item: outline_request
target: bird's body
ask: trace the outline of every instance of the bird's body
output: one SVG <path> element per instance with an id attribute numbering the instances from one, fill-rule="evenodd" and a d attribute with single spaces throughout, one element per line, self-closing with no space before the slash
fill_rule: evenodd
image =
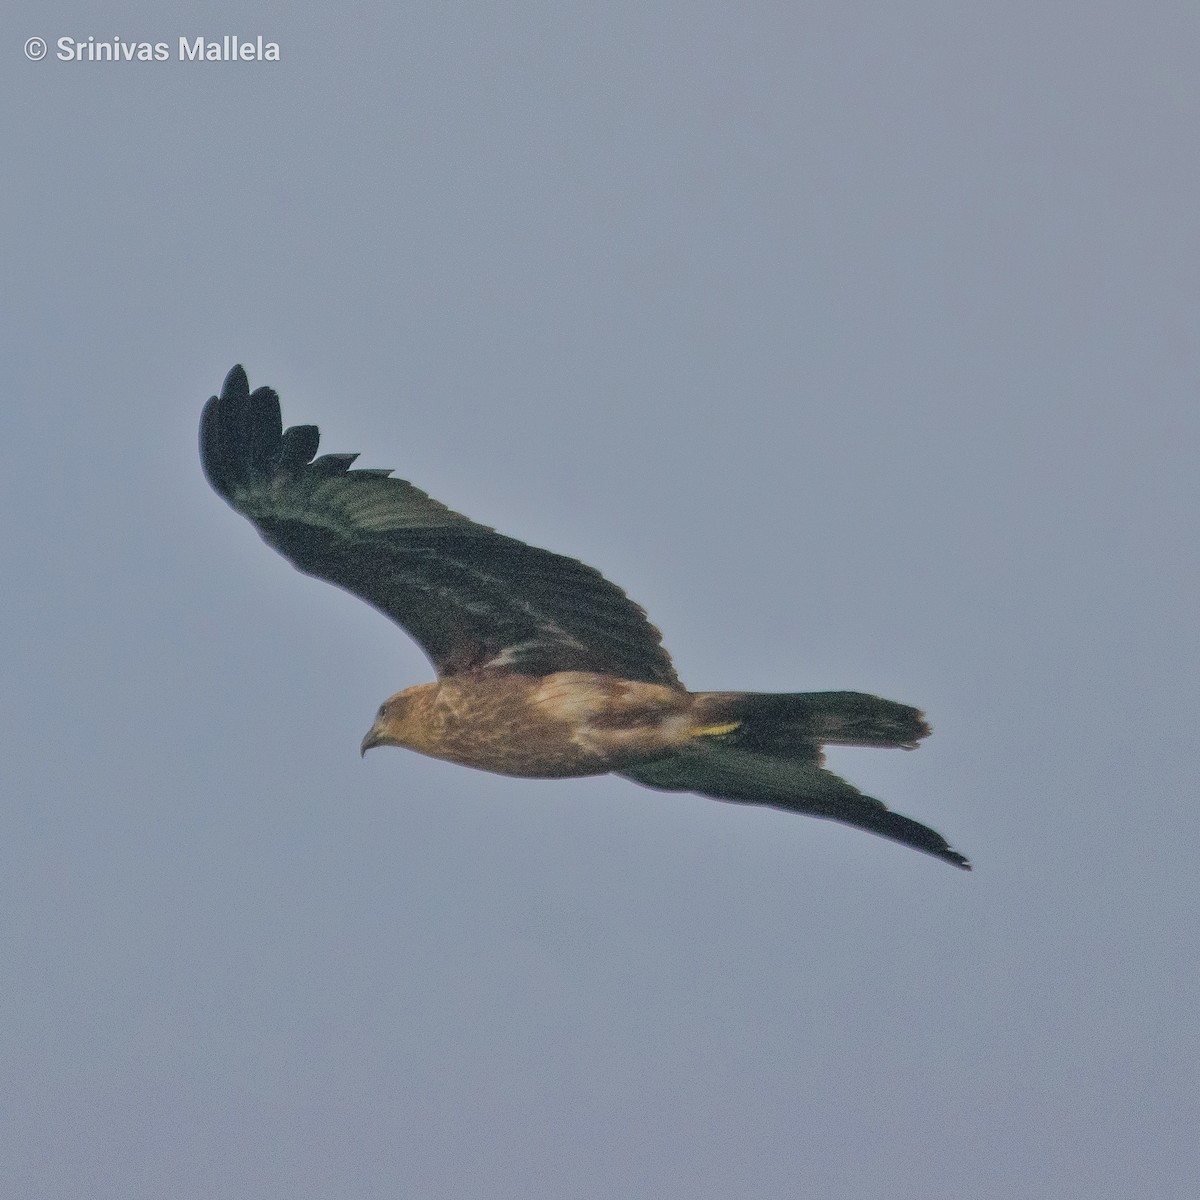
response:
<path id="1" fill-rule="evenodd" d="M 362 748 L 390 744 L 493 773 L 529 778 L 580 777 L 603 774 L 662 756 L 690 740 L 698 727 L 695 698 L 683 689 L 620 679 L 589 672 L 557 672 L 544 676 L 509 675 L 484 669 L 409 688 L 385 702 Z"/>
<path id="2" fill-rule="evenodd" d="M 388 471 L 349 469 L 356 455 L 315 456 L 319 436 L 314 426 L 282 427 L 278 397 L 269 387 L 250 392 L 244 371 L 236 366 L 203 411 L 200 457 L 210 484 L 298 568 L 360 596 L 408 631 L 431 657 L 439 679 L 398 692 L 382 705 L 361 749 L 390 744 L 498 774 L 534 778 L 580 777 L 614 772 L 654 789 L 695 791 L 710 797 L 810 814 L 858 826 L 968 869 L 970 864 L 937 833 L 869 798 L 823 767 L 823 744 L 912 748 L 930 731 L 917 709 L 858 692 L 794 693 L 688 692 L 680 682 L 657 631 L 625 593 L 583 563 L 509 538 L 453 512 Z"/>

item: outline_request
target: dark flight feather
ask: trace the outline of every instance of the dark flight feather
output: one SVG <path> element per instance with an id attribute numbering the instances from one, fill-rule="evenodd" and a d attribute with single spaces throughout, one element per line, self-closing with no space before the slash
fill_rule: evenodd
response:
<path id="1" fill-rule="evenodd" d="M 644 682 L 677 685 L 678 680 L 659 633 L 622 590 L 579 561 L 527 545 L 455 513 L 409 483 L 381 469 L 352 469 L 355 454 L 327 454 L 315 459 L 319 430 L 310 424 L 283 428 L 278 395 L 266 386 L 251 392 L 242 366 L 232 368 L 219 395 L 207 401 L 201 422 L 200 447 L 204 472 L 214 489 L 257 527 L 263 538 L 301 570 L 355 594 L 401 626 L 422 646 L 441 676 L 493 666 L 533 676 L 568 670 L 590 671 Z"/>
<path id="2" fill-rule="evenodd" d="M 820 747 L 798 745 L 787 755 L 740 747 L 731 739 L 713 738 L 700 741 L 664 759 L 616 772 L 642 785 L 661 790 L 694 792 L 708 797 L 739 803 L 761 805 L 831 820 L 860 828 L 942 859 L 967 871 L 972 865 L 936 831 L 888 809 L 883 802 L 863 794 L 842 778 L 823 768 Z"/>

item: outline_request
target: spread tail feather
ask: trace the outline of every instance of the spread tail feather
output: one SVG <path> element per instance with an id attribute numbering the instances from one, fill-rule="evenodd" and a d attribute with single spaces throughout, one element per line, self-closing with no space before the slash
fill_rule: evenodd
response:
<path id="1" fill-rule="evenodd" d="M 824 818 L 855 826 L 934 856 L 968 871 L 972 864 L 934 830 L 888 809 L 881 801 L 865 795 L 844 780 L 821 767 L 819 750 L 814 746 L 799 749 L 790 756 L 749 748 L 726 740 L 696 741 L 670 756 L 618 772 L 627 778 L 657 790 L 690 791 L 725 801 L 762 805 Z"/>

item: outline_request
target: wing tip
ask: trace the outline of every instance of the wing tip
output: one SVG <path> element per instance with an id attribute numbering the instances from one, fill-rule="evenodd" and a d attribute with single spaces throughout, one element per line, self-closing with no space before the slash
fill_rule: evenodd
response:
<path id="1" fill-rule="evenodd" d="M 973 866 L 969 859 L 954 849 L 943 836 L 924 824 L 886 808 L 877 824 L 866 822 L 864 827 L 902 844 L 921 851 L 966 871 L 973 871 Z"/>
<path id="2" fill-rule="evenodd" d="M 249 384 L 247 374 L 242 364 L 238 363 L 229 370 L 224 380 L 220 397 L 223 400 L 235 401 L 249 397 Z"/>
<path id="3" fill-rule="evenodd" d="M 281 408 L 278 395 L 271 387 L 260 387 L 251 392 L 245 368 L 239 363 L 234 365 L 226 375 L 220 393 L 209 398 L 202 412 L 200 430 L 200 454 L 203 471 L 213 488 L 231 502 L 236 489 L 269 477 L 279 468 L 284 448 Z"/>

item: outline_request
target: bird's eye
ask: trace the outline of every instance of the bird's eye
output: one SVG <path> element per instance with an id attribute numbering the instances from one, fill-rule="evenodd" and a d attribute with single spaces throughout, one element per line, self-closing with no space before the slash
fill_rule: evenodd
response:
<path id="1" fill-rule="evenodd" d="M 381 705 L 377 713 L 377 719 L 381 719 L 385 716 L 386 708 L 386 704 Z"/>

